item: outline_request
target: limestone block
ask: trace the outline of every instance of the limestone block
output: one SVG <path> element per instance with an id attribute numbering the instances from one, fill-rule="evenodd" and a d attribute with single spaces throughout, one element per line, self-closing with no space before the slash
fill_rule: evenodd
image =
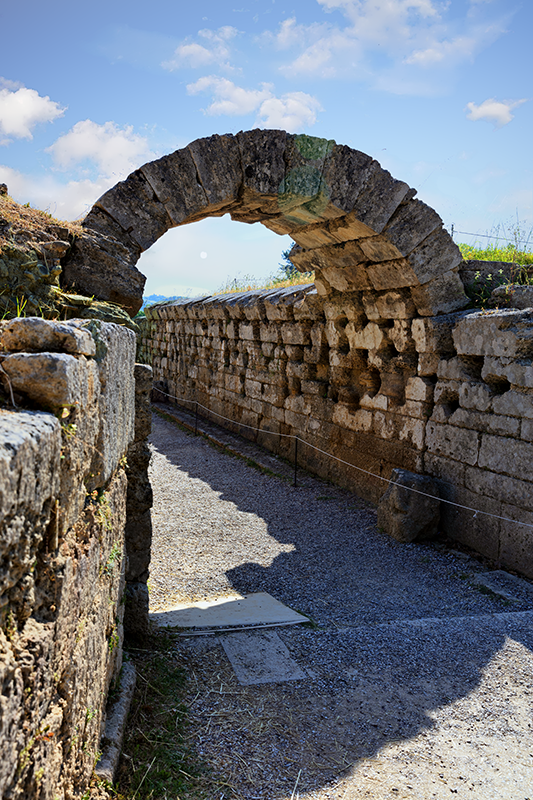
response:
<path id="1" fill-rule="evenodd" d="M 202 186 L 198 183 L 196 167 L 189 148 L 183 148 L 152 162 L 143 165 L 140 170 L 165 208 L 170 219 L 174 225 L 180 225 L 189 218 L 197 216 L 207 207 L 208 203 L 206 194 Z"/>
<path id="2" fill-rule="evenodd" d="M 400 204 L 407 196 L 411 190 L 408 185 L 395 179 L 375 161 L 369 167 L 364 186 L 358 195 L 351 210 L 358 219 L 379 233 L 381 233 Z"/>
<path id="3" fill-rule="evenodd" d="M 95 354 L 95 344 L 88 330 L 84 330 L 85 320 L 70 320 L 66 322 L 52 321 L 37 317 L 11 319 L 0 332 L 0 348 L 10 352 L 22 351 L 27 352 L 57 351 L 78 355 L 84 355 L 91 356 Z"/>
<path id="4" fill-rule="evenodd" d="M 533 578 L 533 514 L 520 507 L 506 503 L 502 503 L 501 510 L 501 515 L 516 521 L 516 523 L 504 521 L 500 522 L 499 551 L 499 556 L 502 566 L 512 569 L 529 578 Z"/>
<path id="5" fill-rule="evenodd" d="M 460 383 L 459 394 L 459 401 L 462 408 L 485 412 L 490 410 L 492 401 L 493 394 L 489 387 L 484 383 L 471 381 L 469 382 L 464 381 Z"/>
<path id="6" fill-rule="evenodd" d="M 372 411 L 365 409 L 359 409 L 355 411 L 351 411 L 349 407 L 343 404 L 337 403 L 334 408 L 332 420 L 335 424 L 347 429 L 360 432 L 369 432 L 372 430 L 373 418 Z"/>
<path id="7" fill-rule="evenodd" d="M 390 319 L 411 319 L 415 314 L 415 307 L 410 297 L 404 296 L 401 292 L 395 291 L 389 291 L 384 294 L 367 293 L 363 293 L 362 297 L 362 301 L 366 316 L 371 320 Z"/>
<path id="8" fill-rule="evenodd" d="M 312 380 L 302 379 L 301 384 L 301 388 L 302 394 L 307 395 L 317 395 L 322 397 L 327 394 L 327 385 L 324 381 L 316 380 Z"/>
<path id="9" fill-rule="evenodd" d="M 412 333 L 416 348 L 419 353 L 438 353 L 442 356 L 455 356 L 456 353 L 452 333 L 455 325 L 471 312 L 458 312 L 458 313 L 433 317 L 434 318 L 417 318 L 413 319 L 412 328 Z"/>
<path id="10" fill-rule="evenodd" d="M 31 569 L 38 548 L 46 531 L 53 503 L 59 494 L 61 441 L 60 425 L 57 419 L 49 413 L 28 411 L 19 412 L 0 410 L 0 515 L 2 567 L 0 574 L 0 597 L 4 603 L 18 596 L 21 604 L 20 611 L 25 617 L 24 607 L 30 612 L 34 583 L 34 578 Z"/>
<path id="11" fill-rule="evenodd" d="M 435 353 L 419 353 L 417 373 L 421 376 L 435 376 L 437 372 L 439 361 L 439 356 Z"/>
<path id="12" fill-rule="evenodd" d="M 310 340 L 310 327 L 302 323 L 294 323 L 294 322 L 290 324 L 285 323 L 281 325 L 281 334 L 282 340 L 285 344 L 294 345 L 302 345 L 309 344 Z"/>
<path id="13" fill-rule="evenodd" d="M 446 314 L 464 307 L 469 301 L 464 292 L 464 288 L 457 271 L 451 270 L 439 276 L 420 286 L 414 286 L 411 290 L 412 297 L 419 314 L 423 316 L 431 316 L 439 314 Z"/>
<path id="14" fill-rule="evenodd" d="M 152 188 L 140 170 L 130 175 L 126 180 L 118 183 L 96 201 L 95 206 L 108 214 L 127 232 L 143 251 L 147 249 L 168 230 L 172 223 L 163 204 L 156 197 Z"/>
<path id="15" fill-rule="evenodd" d="M 428 421 L 426 429 L 426 442 L 428 451 L 437 455 L 447 457 L 472 465 L 477 463 L 479 444 L 479 436 L 477 432 Z"/>
<path id="16" fill-rule="evenodd" d="M 285 401 L 285 408 L 290 411 L 300 414 L 310 414 L 311 408 L 306 399 L 301 395 L 288 396 Z"/>
<path id="17" fill-rule="evenodd" d="M 83 357 L 78 358 L 64 353 L 14 353 L 6 357 L 2 363 L 3 368 L 8 377 L 14 390 L 25 395 L 35 402 L 43 407 L 55 410 L 64 407 L 72 407 L 79 405 L 82 394 L 87 372 L 87 360 Z"/>
<path id="18" fill-rule="evenodd" d="M 222 135 L 215 134 L 209 137 L 198 139 L 188 145 L 197 170 L 199 180 L 206 194 L 209 206 L 201 215 L 211 215 L 215 212 L 229 208 L 237 198 L 238 192 L 243 180 L 241 157 L 238 143 L 236 138 L 230 135 Z"/>
<path id="19" fill-rule="evenodd" d="M 65 286 L 75 286 L 78 292 L 122 305 L 133 316 L 141 307 L 144 287 L 146 278 L 135 266 L 141 253 L 141 247 L 128 236 L 129 242 L 125 244 L 117 239 L 91 230 L 94 216 L 97 210 L 93 209 L 85 219 L 83 236 L 75 239 L 69 252 L 63 260 L 63 281 Z"/>
<path id="20" fill-rule="evenodd" d="M 418 475 L 402 469 L 394 469 L 391 476 L 391 483 L 379 502 L 377 518 L 378 526 L 384 531 L 400 542 L 411 542 L 435 537 L 439 531 L 440 509 L 439 489 L 435 481 L 427 476 Z"/>
<path id="21" fill-rule="evenodd" d="M 495 287 L 491 293 L 490 300 L 490 305 L 500 307 L 509 308 L 526 309 L 533 308 L 533 286 L 514 283 Z"/>
<path id="22" fill-rule="evenodd" d="M 531 475 L 531 466 L 533 455 L 533 444 L 508 438 L 483 434 L 479 456 L 479 465 L 495 472 L 502 473 L 519 478 Z"/>
<path id="23" fill-rule="evenodd" d="M 388 260 L 378 263 L 368 265 L 367 270 L 369 278 L 374 289 L 379 291 L 405 287 L 417 286 L 417 278 L 406 259 L 402 258 L 395 260 Z"/>
<path id="24" fill-rule="evenodd" d="M 351 322 L 347 325 L 345 330 L 351 349 L 375 350 L 379 349 L 385 337 L 380 327 L 375 322 L 370 322 L 362 329 L 357 329 L 355 325 Z"/>
<path id="25" fill-rule="evenodd" d="M 483 355 L 510 358 L 530 358 L 533 354 L 533 310 L 519 311 L 510 310 L 506 311 L 499 310 L 494 312 L 476 312 L 470 314 L 458 322 L 453 334 L 454 342 L 458 353 L 468 355 Z"/>
<path id="26" fill-rule="evenodd" d="M 285 400 L 287 397 L 287 391 L 285 388 L 270 384 L 265 386 L 264 387 L 262 397 L 265 403 L 280 408 L 284 406 Z"/>
<path id="27" fill-rule="evenodd" d="M 360 398 L 360 407 L 371 410 L 379 410 L 386 411 L 389 406 L 389 399 L 386 395 L 379 393 L 373 395 L 366 393 Z"/>
<path id="28" fill-rule="evenodd" d="M 524 419 L 521 423 L 521 427 L 520 432 L 521 438 L 529 442 L 533 442 L 533 419 Z"/>
<path id="29" fill-rule="evenodd" d="M 379 263 L 384 261 L 395 260 L 402 260 L 402 254 L 395 245 L 390 242 L 384 235 L 379 235 L 361 239 L 359 246 L 367 261 Z M 407 271 L 410 272 L 408 264 L 406 264 Z"/>
<path id="30" fill-rule="evenodd" d="M 267 206 L 267 201 L 276 200 L 276 208 L 278 194 L 285 175 L 285 167 L 284 154 L 286 146 L 287 135 L 285 131 L 279 131 L 254 129 L 254 130 L 238 133 L 236 137 L 241 156 L 243 180 L 241 207 L 246 208 L 253 203 L 265 210 L 273 210 L 271 201 Z"/>
<path id="31" fill-rule="evenodd" d="M 512 498 L 514 505 L 531 510 L 533 506 L 533 484 L 527 480 L 522 480 L 505 476 L 500 473 L 474 467 L 466 467 L 465 474 L 465 485 L 471 491 L 504 502 Z"/>
<path id="32" fill-rule="evenodd" d="M 101 388 L 100 401 L 100 427 L 91 469 L 93 474 L 88 484 L 89 489 L 97 488 L 105 485 L 117 467 L 120 460 L 125 454 L 130 443 L 134 437 L 135 413 L 135 384 L 134 373 L 136 340 L 134 333 L 126 328 L 92 319 L 90 329 L 96 344 L 96 359 Z"/>
<path id="33" fill-rule="evenodd" d="M 496 379 L 505 378 L 512 386 L 527 388 L 533 388 L 533 367 L 531 363 L 524 362 L 523 360 L 518 361 L 511 358 L 498 358 L 486 356 L 483 363 L 482 375 L 483 379 L 490 381 Z"/>
<path id="34" fill-rule="evenodd" d="M 413 199 L 400 205 L 385 228 L 384 233 L 389 241 L 394 244 L 401 254 L 407 256 L 432 233 L 442 228 L 442 220 L 434 210 L 419 200 Z M 421 279 L 421 283 L 426 282 Z"/>
<path id="35" fill-rule="evenodd" d="M 375 235 L 375 231 L 360 221 L 352 214 L 348 214 L 339 218 L 306 226 L 291 232 L 291 237 L 298 245 L 306 250 L 310 250 L 327 245 L 351 241 Z"/>
<path id="36" fill-rule="evenodd" d="M 464 486 L 465 480 L 466 465 L 454 460 L 447 458 L 443 458 L 427 452 L 424 455 L 424 469 L 427 474 L 440 480 L 456 486 Z"/>
<path id="37" fill-rule="evenodd" d="M 411 325 L 409 320 L 394 320 L 394 323 L 392 327 L 388 329 L 388 336 L 395 348 L 400 353 L 407 352 L 414 349 L 414 342 L 411 336 Z"/>
<path id="38" fill-rule="evenodd" d="M 513 391 L 511 390 L 493 398 L 492 405 L 494 413 L 504 415 L 529 419 L 533 418 L 533 393 L 530 394 Z"/>
<path id="39" fill-rule="evenodd" d="M 420 283 L 425 284 L 434 278 L 458 267 L 463 263 L 462 255 L 458 247 L 453 241 L 450 235 L 443 228 L 435 230 L 412 251 L 408 257 L 409 264 L 417 276 Z"/>
<path id="40" fill-rule="evenodd" d="M 376 163 L 366 154 L 343 145 L 333 144 L 329 157 L 323 165 L 322 176 L 331 204 L 345 212 L 349 212 L 354 206 L 368 179 L 370 173 Z"/>
<path id="41" fill-rule="evenodd" d="M 424 403 L 433 403 L 434 387 L 434 383 L 421 377 L 411 377 L 407 379 L 405 387 L 405 396 L 407 400 L 420 401 Z"/>
<path id="42" fill-rule="evenodd" d="M 329 268 L 343 269 L 350 268 L 359 263 L 364 263 L 369 260 L 361 248 L 360 243 L 353 241 L 345 242 L 327 245 L 310 250 L 300 250 L 291 255 L 291 261 L 300 271 L 325 270 Z"/>
<path id="43" fill-rule="evenodd" d="M 322 274 L 331 286 L 335 289 L 342 292 L 351 292 L 371 288 L 371 283 L 366 268 L 364 264 L 358 264 L 341 268 L 329 267 L 323 269 Z"/>

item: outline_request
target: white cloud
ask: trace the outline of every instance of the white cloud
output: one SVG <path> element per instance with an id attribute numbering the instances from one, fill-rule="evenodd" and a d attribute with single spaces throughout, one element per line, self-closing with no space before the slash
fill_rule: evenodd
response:
<path id="1" fill-rule="evenodd" d="M 526 99 L 503 101 L 498 101 L 493 98 L 490 98 L 477 105 L 473 102 L 468 102 L 467 107 L 468 111 L 467 118 L 473 121 L 483 120 L 492 123 L 499 128 L 509 123 L 515 117 L 510 111 L 527 101 Z"/>
<path id="2" fill-rule="evenodd" d="M 263 102 L 259 110 L 260 123 L 266 127 L 286 130 L 290 132 L 297 132 L 313 125 L 316 121 L 316 113 L 322 109 L 317 99 L 303 92 L 292 92 L 284 95 L 280 98 L 273 97 Z"/>
<path id="3" fill-rule="evenodd" d="M 32 130 L 37 124 L 51 121 L 63 115 L 65 110 L 47 96 L 40 96 L 37 91 L 20 86 L 13 82 L 2 79 L 2 88 L 0 88 L 0 132 L 8 137 L 33 139 Z M 1 143 L 6 144 L 10 140 L 5 140 Z"/>
<path id="4" fill-rule="evenodd" d="M 326 12 L 338 11 L 344 16 L 344 22 L 299 24 L 295 17 L 284 20 L 275 34 L 264 34 L 263 41 L 274 41 L 278 49 L 291 52 L 291 61 L 280 68 L 288 78 L 297 75 L 329 78 L 350 75 L 366 80 L 376 88 L 397 93 L 428 94 L 434 92 L 439 73 L 449 72 L 456 66 L 469 60 L 503 33 L 512 11 L 489 19 L 489 3 L 477 2 L 475 15 L 470 4 L 466 9 L 445 0 L 317 0 Z M 430 72 L 429 78 L 419 79 L 423 72 Z"/>
<path id="5" fill-rule="evenodd" d="M 262 89 L 250 90 L 238 86 L 228 79 L 212 75 L 203 77 L 186 87 L 189 94 L 211 91 L 213 99 L 204 112 L 211 115 L 241 116 L 257 112 L 256 126 L 262 125 L 267 127 L 284 129 L 292 132 L 299 131 L 316 123 L 317 112 L 322 110 L 317 98 L 303 92 L 290 92 L 278 97 L 274 94 L 272 84 L 262 84 Z"/>
<path id="6" fill-rule="evenodd" d="M 107 122 L 101 125 L 88 119 L 76 123 L 70 131 L 57 139 L 47 150 L 52 156 L 57 167 L 61 169 L 68 169 L 87 162 L 92 162 L 104 178 L 113 178 L 115 182 L 128 174 L 153 156 L 148 146 L 147 138 L 133 132 L 132 126 L 119 127 L 113 122 Z"/>
<path id="7" fill-rule="evenodd" d="M 87 213 L 95 202 L 101 195 L 115 184 L 115 179 L 102 177 L 93 181 L 88 179 L 63 183 L 58 180 L 55 176 L 49 175 L 42 176 L 22 173 L 7 166 L 0 164 L 0 182 L 7 183 L 9 194 L 20 203 L 30 202 L 33 207 L 48 211 L 54 216 L 60 219 L 73 220 Z"/>
<path id="8" fill-rule="evenodd" d="M 187 86 L 188 94 L 195 94 L 205 91 L 212 91 L 214 99 L 205 111 L 210 115 L 224 115 L 235 116 L 248 114 L 256 110 L 262 102 L 272 97 L 269 85 L 262 84 L 263 88 L 259 90 L 247 90 L 238 86 L 228 79 L 212 75 L 203 77 L 194 83 Z"/>
<path id="9" fill-rule="evenodd" d="M 199 35 L 207 42 L 207 46 L 194 42 L 184 42 L 178 46 L 172 58 L 166 61 L 162 62 L 161 66 L 171 72 L 184 67 L 196 68 L 205 66 L 212 63 L 228 66 L 226 62 L 231 52 L 229 44 L 238 33 L 237 29 L 230 26 L 224 26 L 215 31 L 209 29 L 199 30 Z"/>

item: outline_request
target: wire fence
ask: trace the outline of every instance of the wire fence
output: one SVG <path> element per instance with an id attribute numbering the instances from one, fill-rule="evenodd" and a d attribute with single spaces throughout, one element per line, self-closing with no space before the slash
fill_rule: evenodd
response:
<path id="1" fill-rule="evenodd" d="M 496 242 L 501 241 L 508 242 L 515 245 L 524 245 L 525 247 L 529 247 L 531 243 L 531 235 L 526 239 L 518 239 L 514 238 L 512 239 L 496 234 L 495 235 L 475 233 L 462 231 L 456 229 L 454 224 L 451 225 L 450 235 L 454 238 L 455 234 L 495 240 Z"/>
<path id="2" fill-rule="evenodd" d="M 313 445 L 295 434 L 282 434 L 245 424 L 222 415 L 203 405 L 196 400 L 191 400 L 187 398 L 174 396 L 154 386 L 156 392 L 180 403 L 190 403 L 194 408 L 194 415 L 195 419 L 194 430 L 195 435 L 198 435 L 199 408 L 206 411 L 208 415 L 213 416 L 237 426 L 264 435 L 270 435 L 294 440 L 295 444 L 294 449 L 293 463 L 294 473 L 293 486 L 297 487 L 298 449 L 298 442 L 315 451 L 330 458 L 335 461 L 357 471 L 389 485 L 396 485 L 403 489 L 438 501 L 473 513 L 473 520 L 481 515 L 533 529 L 533 524 L 523 522 L 468 506 L 403 485 L 346 461 Z"/>

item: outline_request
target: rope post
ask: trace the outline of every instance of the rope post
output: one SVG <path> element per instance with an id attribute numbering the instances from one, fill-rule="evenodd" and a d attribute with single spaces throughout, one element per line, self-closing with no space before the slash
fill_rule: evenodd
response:
<path id="1" fill-rule="evenodd" d="M 298 438 L 296 435 L 295 439 L 294 458 L 294 477 L 293 486 L 297 488 L 297 470 L 298 448 Z"/>
<path id="2" fill-rule="evenodd" d="M 194 433 L 196 437 L 198 430 L 198 401 L 195 401 L 195 424 Z"/>

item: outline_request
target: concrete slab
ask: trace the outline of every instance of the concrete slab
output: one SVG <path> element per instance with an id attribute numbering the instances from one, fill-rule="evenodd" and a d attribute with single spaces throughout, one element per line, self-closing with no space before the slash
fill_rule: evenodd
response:
<path id="1" fill-rule="evenodd" d="M 308 622 L 308 618 L 292 610 L 266 592 L 244 595 L 227 596 L 211 600 L 180 604 L 167 611 L 151 614 L 149 618 L 160 627 L 173 627 L 190 629 L 208 629 L 267 626 L 284 626 Z"/>
<path id="2" fill-rule="evenodd" d="M 266 632 L 242 632 L 229 634 L 221 638 L 221 643 L 241 685 L 249 685 L 284 682 L 294 680 L 305 680 L 308 676 L 291 657 L 288 649 L 275 632 L 271 631 Z"/>

